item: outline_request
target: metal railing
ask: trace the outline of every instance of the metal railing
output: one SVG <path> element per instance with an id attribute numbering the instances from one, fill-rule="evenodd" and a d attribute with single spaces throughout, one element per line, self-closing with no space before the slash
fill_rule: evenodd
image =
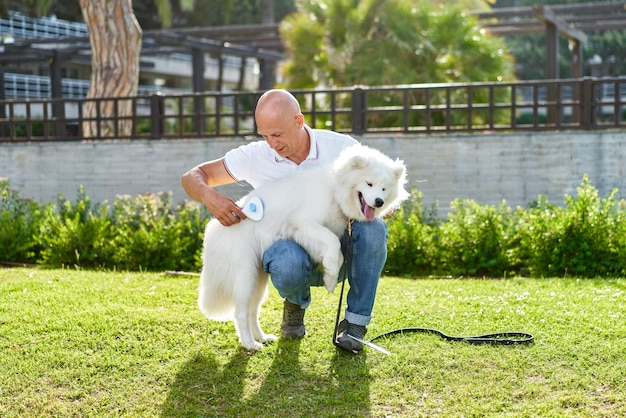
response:
<path id="1" fill-rule="evenodd" d="M 626 77 L 508 82 L 452 84 L 426 84 L 373 87 L 360 86 L 348 88 L 291 91 L 300 101 L 307 123 L 314 128 L 324 128 L 356 135 L 387 133 L 441 133 L 532 130 L 585 130 L 626 128 Z M 200 94 L 160 95 L 156 94 L 122 98 L 85 99 L 46 99 L 0 100 L 0 141 L 83 140 L 237 137 L 257 135 L 254 120 L 254 106 L 261 92 L 240 92 L 222 93 L 211 92 Z M 88 116 L 88 108 L 93 108 L 92 116 Z"/>
<path id="2" fill-rule="evenodd" d="M 0 78 L 3 75 L 3 83 L 4 93 L 6 98 L 16 98 L 45 99 L 50 98 L 52 89 L 50 77 L 27 74 L 11 73 L 6 72 L 4 75 L 0 70 Z M 61 97 L 64 99 L 69 99 L 86 98 L 89 87 L 90 81 L 88 80 L 65 78 L 61 78 Z M 138 92 L 143 95 L 156 93 L 159 89 L 159 86 L 139 85 Z"/>
<path id="3" fill-rule="evenodd" d="M 6 35 L 10 35 L 17 38 L 34 38 L 38 39 L 47 38 L 83 37 L 88 35 L 87 25 L 83 23 L 71 22 L 51 17 L 32 18 L 14 11 L 8 11 L 8 19 L 0 18 L 0 33 Z"/>

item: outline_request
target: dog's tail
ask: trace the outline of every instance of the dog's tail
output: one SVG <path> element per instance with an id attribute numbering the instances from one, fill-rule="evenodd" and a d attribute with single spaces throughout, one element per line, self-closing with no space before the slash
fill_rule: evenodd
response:
<path id="1" fill-rule="evenodd" d="M 218 321 L 229 321 L 233 319 L 235 309 L 231 296 L 227 293 L 216 283 L 205 276 L 205 272 L 202 273 L 200 281 L 198 303 L 199 308 L 203 315 L 210 319 Z"/>

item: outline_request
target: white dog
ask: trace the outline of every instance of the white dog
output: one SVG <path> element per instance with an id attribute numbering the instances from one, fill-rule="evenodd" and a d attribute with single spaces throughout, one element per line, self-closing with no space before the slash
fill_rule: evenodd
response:
<path id="1" fill-rule="evenodd" d="M 330 292 L 334 291 L 343 259 L 339 239 L 347 226 L 348 220 L 371 221 L 376 216 L 383 216 L 395 208 L 408 194 L 404 189 L 406 170 L 402 160 L 394 161 L 377 150 L 361 145 L 354 145 L 345 149 L 333 164 L 301 172 L 293 176 L 275 181 L 259 187 L 238 202 L 240 208 L 253 196 L 260 198 L 264 207 L 263 218 L 258 222 L 248 219 L 229 227 L 224 226 L 214 219 L 209 222 L 205 230 L 203 254 L 203 266 L 199 288 L 199 308 L 207 318 L 218 320 L 234 320 L 239 339 L 245 348 L 257 350 L 263 347 L 262 342 L 273 341 L 277 336 L 263 333 L 258 320 L 260 308 L 267 295 L 267 276 L 262 267 L 262 257 L 267 248 L 278 239 L 285 238 L 293 240 L 302 246 L 314 261 L 323 267 L 325 288 Z"/>

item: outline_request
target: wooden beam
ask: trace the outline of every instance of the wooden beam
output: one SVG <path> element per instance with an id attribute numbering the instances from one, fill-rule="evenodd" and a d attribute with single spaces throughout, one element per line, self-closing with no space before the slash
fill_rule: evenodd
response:
<path id="1" fill-rule="evenodd" d="M 574 4 L 551 5 L 550 7 L 555 13 L 562 14 L 576 14 L 580 15 L 601 14 L 605 14 L 614 15 L 614 14 L 626 11 L 626 2 L 622 1 L 620 2 L 594 2 Z"/>
<path id="2" fill-rule="evenodd" d="M 222 41 L 218 41 L 207 39 L 202 39 L 179 35 L 173 34 L 156 36 L 155 41 L 161 44 L 179 46 L 184 46 L 193 49 L 193 48 L 203 50 L 209 52 L 214 52 L 227 55 L 253 57 L 258 59 L 262 59 L 270 61 L 281 61 L 285 55 L 272 51 L 263 50 L 242 45 L 237 45 Z"/>
<path id="3" fill-rule="evenodd" d="M 51 98 L 56 99 L 62 98 L 62 61 L 61 54 L 57 51 L 53 49 L 51 60 L 50 58 L 49 65 L 50 82 L 51 90 Z"/>
<path id="4" fill-rule="evenodd" d="M 559 32 L 569 39 L 573 39 L 578 41 L 583 44 L 587 44 L 588 40 L 587 36 L 582 32 L 572 27 L 565 21 L 557 16 L 549 7 L 541 5 L 535 5 L 533 8 L 536 18 L 545 23 L 548 24 L 554 25 Z"/>
<path id="5" fill-rule="evenodd" d="M 196 93 L 203 93 L 205 90 L 205 82 L 204 78 L 205 66 L 205 53 L 202 49 L 194 48 L 191 50 L 192 54 L 192 81 L 193 91 Z"/>
<path id="6" fill-rule="evenodd" d="M 626 29 L 626 2 L 605 2 L 557 5 L 550 5 L 549 8 L 553 15 L 558 15 L 562 21 L 567 23 L 568 31 L 580 31 L 571 33 L 576 36 L 583 32 L 594 30 L 602 31 Z M 470 12 L 479 18 L 481 25 L 494 34 L 503 35 L 513 35 L 539 33 L 544 30 L 544 25 L 538 24 L 536 13 L 531 6 L 522 6 L 524 7 L 495 8 L 489 11 L 478 11 Z M 544 17 L 541 11 L 539 16 Z M 572 38 L 567 33 L 567 38 Z"/>
<path id="7" fill-rule="evenodd" d="M 550 5 L 549 7 L 556 13 L 560 15 L 597 15 L 601 14 L 607 16 L 613 16 L 616 14 L 626 12 L 626 2 L 621 2 L 604 2 L 558 5 Z M 495 8 L 488 11 L 476 11 L 470 12 L 480 19 L 503 18 L 510 18 L 518 20 L 521 18 L 533 17 L 534 15 L 532 8 L 527 6 L 517 7 Z"/>
<path id="8" fill-rule="evenodd" d="M 256 34 L 263 33 L 274 33 L 278 34 L 279 28 L 278 24 L 248 24 L 244 25 L 230 25 L 207 27 L 175 28 L 168 29 L 146 30 L 144 33 L 145 36 L 157 36 L 168 35 L 174 33 L 184 35 L 199 36 L 203 36 L 211 38 L 229 35 Z"/>
<path id="9" fill-rule="evenodd" d="M 559 51 L 559 43 L 558 30 L 557 26 L 551 23 L 546 22 L 546 48 L 547 70 L 546 77 L 549 79 L 559 79 L 559 67 L 558 63 Z"/>

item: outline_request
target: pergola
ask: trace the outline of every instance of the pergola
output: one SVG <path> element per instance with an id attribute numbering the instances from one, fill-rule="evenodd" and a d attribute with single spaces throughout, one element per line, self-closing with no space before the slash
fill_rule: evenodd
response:
<path id="1" fill-rule="evenodd" d="M 261 69 L 260 74 L 259 85 L 262 90 L 271 88 L 275 84 L 276 78 L 276 63 L 284 59 L 282 41 L 281 43 L 277 24 L 260 24 L 256 25 L 238 25 L 160 30 L 153 30 L 144 32 L 144 45 L 141 53 L 150 54 L 160 54 L 174 52 L 191 52 L 193 88 L 195 92 L 205 92 L 204 77 L 204 54 L 208 52 L 218 56 L 219 64 L 218 90 L 221 90 L 223 66 L 222 55 L 238 56 L 242 58 L 242 63 L 240 69 L 239 85 L 242 86 L 246 59 L 250 58 L 258 60 Z"/>
<path id="2" fill-rule="evenodd" d="M 584 31 L 617 30 L 626 28 L 626 2 L 608 2 L 606 3 L 588 3 L 582 4 L 521 7 L 495 9 L 489 12 L 477 12 L 476 14 L 485 28 L 492 33 L 499 35 L 514 35 L 529 34 L 545 32 L 546 38 L 546 75 L 548 79 L 559 79 L 558 59 L 559 55 L 559 34 L 568 39 L 571 55 L 571 73 L 573 78 L 580 78 L 582 74 L 582 46 L 586 44 L 588 39 Z M 559 116 L 554 109 L 549 109 L 547 116 L 548 122 L 554 123 Z M 549 101 L 556 101 L 558 92 L 550 87 L 547 92 Z M 574 88 L 572 99 L 576 100 L 580 98 L 580 92 Z M 577 121 L 580 117 L 578 109 L 574 109 L 573 119 Z"/>
<path id="3" fill-rule="evenodd" d="M 192 58 L 192 84 L 194 92 L 205 92 L 204 74 L 205 70 L 204 53 L 217 55 L 219 64 L 217 89 L 222 90 L 223 56 L 237 56 L 242 58 L 239 80 L 239 86 L 243 86 L 244 72 L 246 59 L 258 59 L 261 70 L 259 84 L 261 89 L 267 89 L 274 85 L 276 63 L 284 58 L 281 45 L 276 43 L 279 39 L 277 25 L 247 25 L 222 27 L 160 30 L 144 31 L 142 38 L 142 56 L 159 55 L 175 53 L 189 53 Z M 30 39 L 19 39 L 12 42 L 3 44 L 3 50 L 0 54 L 0 74 L 3 66 L 18 62 L 48 62 L 51 82 L 51 98 L 61 98 L 61 74 L 63 61 L 83 62 L 89 66 L 91 62 L 91 49 L 88 37 L 77 37 Z M 213 36 L 217 31 L 222 37 L 231 33 L 244 34 L 249 37 L 241 43 L 236 43 Z M 271 39 L 270 43 L 264 43 L 263 39 Z M 145 62 L 140 62 L 140 66 L 150 65 Z"/>
<path id="4" fill-rule="evenodd" d="M 546 38 L 546 50 L 547 78 L 554 79 L 559 78 L 558 67 L 559 47 L 558 39 L 560 34 L 569 40 L 571 55 L 571 72 L 574 79 L 582 76 L 582 46 L 588 42 L 585 32 L 593 31 L 626 29 L 626 2 L 608 2 L 599 3 L 522 7 L 495 9 L 489 12 L 477 12 L 476 14 L 485 28 L 493 34 L 502 35 L 512 35 L 531 34 L 545 32 Z"/>

